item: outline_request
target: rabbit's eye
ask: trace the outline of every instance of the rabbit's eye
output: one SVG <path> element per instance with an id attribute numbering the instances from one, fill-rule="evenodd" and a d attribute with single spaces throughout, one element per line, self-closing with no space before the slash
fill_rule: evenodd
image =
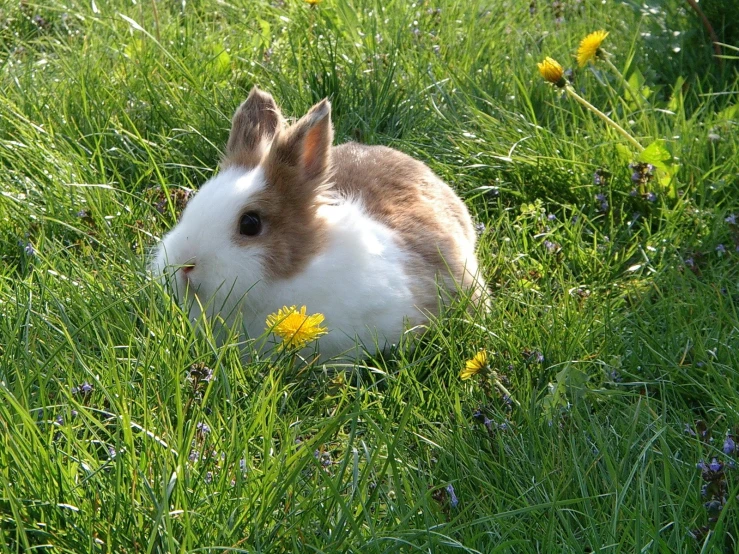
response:
<path id="1" fill-rule="evenodd" d="M 239 231 L 241 235 L 251 236 L 255 236 L 259 234 L 262 228 L 261 221 L 259 214 L 255 212 L 248 212 L 241 216 Z"/>

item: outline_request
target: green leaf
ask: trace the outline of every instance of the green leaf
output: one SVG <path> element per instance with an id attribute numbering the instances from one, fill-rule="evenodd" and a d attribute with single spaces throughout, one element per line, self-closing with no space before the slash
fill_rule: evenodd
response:
<path id="1" fill-rule="evenodd" d="M 620 158 L 626 163 L 630 162 L 632 159 L 632 150 L 624 144 L 618 143 L 615 146 Z"/>
<path id="2" fill-rule="evenodd" d="M 231 59 L 229 54 L 221 45 L 215 44 L 210 47 L 214 56 L 212 62 L 214 65 L 215 72 L 220 76 L 225 76 L 230 71 L 231 65 Z"/>
<path id="3" fill-rule="evenodd" d="M 721 120 L 728 121 L 736 119 L 739 114 L 739 103 L 736 103 L 722 110 L 716 114 L 716 119 Z"/>
<path id="4" fill-rule="evenodd" d="M 654 166 L 665 171 L 668 171 L 668 165 L 664 162 L 671 159 L 671 155 L 664 145 L 664 140 L 658 139 L 647 146 L 644 151 L 641 152 L 638 158 L 640 162 L 652 164 Z"/>
<path id="5" fill-rule="evenodd" d="M 586 373 L 572 365 L 568 365 L 557 373 L 554 383 L 549 383 L 549 393 L 542 399 L 540 404 L 545 415 L 550 422 L 560 413 L 569 408 L 570 404 L 569 398 L 575 401 L 579 400 L 583 398 L 588 389 L 587 385 L 590 378 Z"/>
<path id="6" fill-rule="evenodd" d="M 670 165 L 667 170 L 659 170 L 657 173 L 657 177 L 658 181 L 663 188 L 667 190 L 668 197 L 673 198 L 677 198 L 677 188 L 678 182 L 675 176 L 681 166 L 677 165 Z"/>
<path id="7" fill-rule="evenodd" d="M 632 90 L 639 94 L 645 99 L 648 99 L 652 92 L 650 88 L 644 84 L 645 80 L 641 72 L 636 68 L 632 73 L 628 80 L 628 87 L 625 87 L 624 93 L 628 102 L 632 103 L 639 104 L 641 99 L 634 98 L 631 92 Z"/>
<path id="8" fill-rule="evenodd" d="M 676 81 L 672 89 L 672 93 L 669 101 L 666 109 L 677 113 L 682 105 L 682 89 L 685 81 L 683 77 L 679 76 Z"/>
<path id="9" fill-rule="evenodd" d="M 272 35 L 270 23 L 265 20 L 259 18 L 258 22 L 260 27 L 262 39 L 264 40 L 264 44 L 267 45 L 270 43 Z"/>

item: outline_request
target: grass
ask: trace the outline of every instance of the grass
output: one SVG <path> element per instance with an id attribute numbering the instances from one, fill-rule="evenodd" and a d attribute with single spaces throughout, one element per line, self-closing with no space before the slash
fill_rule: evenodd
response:
<path id="1" fill-rule="evenodd" d="M 0 428 L 0 552 L 703 552 L 736 551 L 739 532 L 737 476 L 722 448 L 727 431 L 739 438 L 738 226 L 725 219 L 739 212 L 739 84 L 736 60 L 714 61 L 699 20 L 678 2 L 543 3 L 456 1 L 424 2 L 322 1 L 315 9 L 302 2 L 52 2 L 0 2 Z M 451 306 L 417 343 L 356 367 L 303 367 L 284 359 L 243 362 L 236 338 L 218 346 L 207 333 L 195 333 L 181 309 L 145 274 L 147 252 L 176 220 L 184 188 L 195 188 L 213 174 L 227 136 L 230 115 L 254 84 L 273 93 L 287 114 L 298 116 L 326 95 L 333 101 L 337 143 L 351 139 L 393 146 L 425 161 L 455 187 L 484 227 L 479 254 L 495 300 L 490 315 L 471 319 L 460 306 Z M 611 31 L 606 44 L 616 66 L 647 99 L 639 106 L 604 66 L 575 71 L 575 89 L 631 132 L 645 146 L 658 139 L 673 180 L 662 185 L 653 177 L 633 196 L 628 145 L 598 119 L 542 81 L 535 64 L 550 55 L 569 67 L 580 38 L 599 27 Z M 483 347 L 513 399 L 503 398 L 485 377 L 459 380 L 463 363 Z M 719 473 L 695 468 L 714 457 L 727 467 Z M 726 20 L 717 28 L 726 42 L 737 33 Z"/>

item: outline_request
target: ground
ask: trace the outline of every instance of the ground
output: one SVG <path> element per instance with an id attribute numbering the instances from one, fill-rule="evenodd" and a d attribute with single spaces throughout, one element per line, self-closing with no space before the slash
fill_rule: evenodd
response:
<path id="1" fill-rule="evenodd" d="M 701 21 L 686 2 L 484 1 L 321 1 L 33 2 L 0 1 L 0 377 L 0 552 L 363 552 L 734 552 L 739 531 L 735 442 L 739 428 L 739 314 L 739 154 L 736 28 L 719 18 L 718 0 L 703 3 L 725 45 L 717 60 Z M 478 224 L 481 262 L 494 297 L 491 314 L 472 316 L 460 305 L 449 306 L 416 343 L 356 367 L 307 366 L 288 354 L 243 362 L 236 338 L 219 347 L 208 333 L 200 333 L 146 271 L 147 253 L 178 216 L 189 194 L 216 171 L 233 111 L 255 84 L 273 94 L 287 115 L 298 116 L 323 97 L 331 98 L 337 140 L 390 145 L 430 164 L 466 201 Z M 618 124 L 646 150 L 646 155 L 590 110 L 542 79 L 536 65 L 549 56 L 561 63 L 574 90 Z M 583 37 L 599 28 L 610 32 L 602 45 L 614 67 L 597 58 L 580 69 L 574 56 Z M 460 379 L 465 363 L 484 349 L 488 359 L 475 376 Z"/>

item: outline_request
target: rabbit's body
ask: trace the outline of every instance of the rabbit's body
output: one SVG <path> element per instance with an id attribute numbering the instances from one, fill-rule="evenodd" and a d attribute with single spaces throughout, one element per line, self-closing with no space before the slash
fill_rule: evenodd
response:
<path id="1" fill-rule="evenodd" d="M 198 296 L 190 315 L 197 318 L 202 304 L 210 317 L 220 315 L 228 324 L 241 323 L 251 338 L 264 334 L 266 317 L 284 306 L 307 306 L 308 313 L 323 313 L 329 333 L 319 339 L 320 354 L 324 359 L 343 354 L 355 358 L 363 355 L 357 344 L 372 352 L 398 342 L 405 327 L 421 324 L 438 311 L 440 289 L 452 296 L 470 287 L 473 303 L 485 302 L 485 290 L 476 277 L 478 269 L 474 250 L 476 237 L 468 212 L 458 196 L 423 164 L 391 148 L 350 143 L 331 148 L 330 106 L 324 101 L 313 108 L 302 120 L 287 129 L 271 97 L 255 89 L 235 115 L 223 171 L 204 185 L 188 205 L 178 226 L 163 239 L 153 263 L 155 270 L 164 275 L 171 271 L 176 289 Z"/>

